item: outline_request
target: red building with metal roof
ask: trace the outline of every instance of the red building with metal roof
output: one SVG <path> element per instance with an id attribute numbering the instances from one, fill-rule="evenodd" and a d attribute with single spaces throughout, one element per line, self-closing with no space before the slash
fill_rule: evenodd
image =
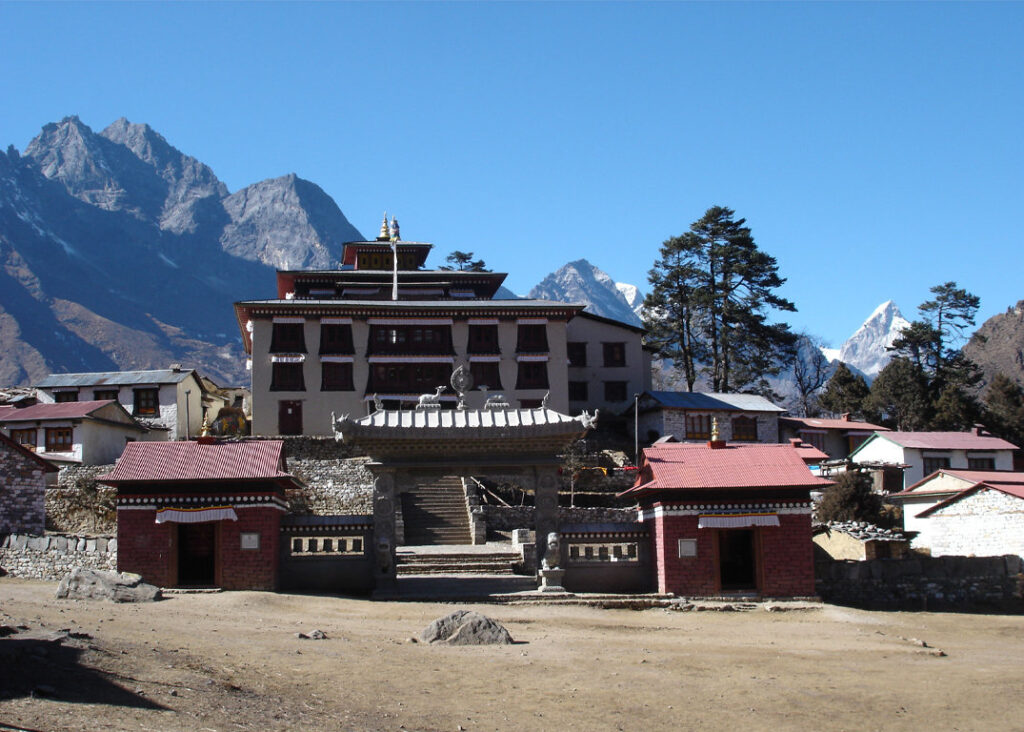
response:
<path id="1" fill-rule="evenodd" d="M 264 590 L 277 590 L 281 516 L 286 512 L 285 489 L 300 485 L 286 470 L 282 441 L 258 441 L 223 443 L 202 437 L 199 441 L 128 444 L 113 471 L 97 480 L 117 488 L 118 540 L 118 570 L 141 574 L 147 582 L 167 587 L 190 586 Z"/>
<path id="2" fill-rule="evenodd" d="M 815 595 L 810 490 L 829 486 L 832 482 L 812 475 L 799 448 L 791 444 L 739 444 L 713 440 L 704 444 L 666 443 L 644 449 L 636 485 L 622 494 L 638 499 L 642 521 L 649 526 L 659 592 L 690 596 L 713 596 L 736 593 L 775 597 L 811 596 Z"/>

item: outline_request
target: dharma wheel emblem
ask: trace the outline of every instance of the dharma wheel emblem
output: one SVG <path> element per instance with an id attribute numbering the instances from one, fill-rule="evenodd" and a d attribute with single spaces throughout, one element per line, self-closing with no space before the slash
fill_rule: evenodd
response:
<path id="1" fill-rule="evenodd" d="M 464 365 L 460 365 L 452 374 L 450 381 L 451 386 L 455 390 L 459 397 L 459 408 L 464 408 L 464 395 L 473 387 L 473 377 Z"/>

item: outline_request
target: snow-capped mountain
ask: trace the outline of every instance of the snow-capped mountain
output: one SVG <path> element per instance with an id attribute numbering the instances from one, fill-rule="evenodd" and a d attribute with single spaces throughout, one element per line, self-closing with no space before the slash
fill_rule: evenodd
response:
<path id="1" fill-rule="evenodd" d="M 616 289 L 622 294 L 626 301 L 632 309 L 635 315 L 642 320 L 643 316 L 643 304 L 646 296 L 641 292 L 637 286 L 630 284 L 617 282 L 615 285 Z"/>
<path id="2" fill-rule="evenodd" d="M 619 285 L 606 273 L 586 260 L 582 259 L 567 264 L 549 275 L 529 292 L 529 298 L 585 304 L 586 311 L 634 325 L 640 325 L 641 321 L 634 309 L 634 302 L 642 303 L 643 299 L 635 287 L 628 285 Z M 635 292 L 631 303 L 621 288 L 632 288 Z"/>
<path id="3" fill-rule="evenodd" d="M 879 305 L 854 334 L 844 342 L 837 352 L 833 349 L 823 349 L 824 355 L 831 360 L 837 359 L 860 370 L 870 378 L 875 377 L 888 363 L 893 355 L 887 349 L 899 335 L 911 323 L 902 316 L 898 307 L 893 301 L 889 300 Z"/>

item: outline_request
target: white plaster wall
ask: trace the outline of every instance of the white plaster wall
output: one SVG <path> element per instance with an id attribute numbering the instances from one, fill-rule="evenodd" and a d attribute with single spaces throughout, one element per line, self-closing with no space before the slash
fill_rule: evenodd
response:
<path id="1" fill-rule="evenodd" d="M 59 421 L 47 422 L 39 427 L 37 433 L 37 438 L 38 444 L 36 452 L 45 457 L 47 453 L 45 446 L 46 440 L 46 427 L 53 428 L 72 427 L 72 451 L 68 452 L 54 452 L 48 454 L 60 456 L 64 459 L 73 459 L 81 462 L 83 453 L 83 424 L 74 425 L 70 421 Z"/>
<path id="2" fill-rule="evenodd" d="M 587 351 L 586 366 L 580 367 L 568 366 L 567 381 L 584 381 L 588 383 L 588 399 L 584 402 L 569 402 L 571 413 L 576 414 L 585 409 L 592 411 L 597 408 L 618 414 L 624 411 L 633 401 L 633 395 L 650 388 L 651 378 L 650 359 L 643 351 L 641 334 L 630 329 L 578 316 L 568 322 L 566 329 L 566 342 L 585 342 Z M 623 343 L 625 348 L 625 367 L 604 367 L 603 346 L 604 342 Z M 609 402 L 604 399 L 604 381 L 626 381 L 626 399 L 618 402 Z"/>
<path id="3" fill-rule="evenodd" d="M 995 556 L 1009 554 L 1024 556 L 1024 499 L 1017 498 L 995 490 L 983 489 L 935 512 L 926 520 L 932 522 L 930 533 L 932 555 Z"/>
<path id="4" fill-rule="evenodd" d="M 137 430 L 110 424 L 85 421 L 76 427 L 76 432 L 82 439 L 80 457 L 83 465 L 103 465 L 112 464 L 123 452 L 127 439 L 138 439 L 140 435 Z"/>

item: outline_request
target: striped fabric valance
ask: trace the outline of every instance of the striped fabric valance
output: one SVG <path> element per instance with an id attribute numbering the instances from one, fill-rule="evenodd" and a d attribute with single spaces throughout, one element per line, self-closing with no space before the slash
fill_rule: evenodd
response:
<path id="1" fill-rule="evenodd" d="M 305 354 L 277 354 L 275 355 L 271 355 L 271 363 L 301 363 L 305 361 Z"/>
<path id="2" fill-rule="evenodd" d="M 754 526 L 780 526 L 778 516 L 775 512 L 765 513 L 741 513 L 701 514 L 698 519 L 698 528 L 742 528 Z"/>
<path id="3" fill-rule="evenodd" d="M 197 523 L 224 520 L 238 521 L 237 514 L 232 506 L 213 506 L 200 508 L 166 508 L 158 509 L 156 513 L 156 523 L 160 524 L 169 522 L 176 523 Z"/>

